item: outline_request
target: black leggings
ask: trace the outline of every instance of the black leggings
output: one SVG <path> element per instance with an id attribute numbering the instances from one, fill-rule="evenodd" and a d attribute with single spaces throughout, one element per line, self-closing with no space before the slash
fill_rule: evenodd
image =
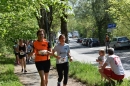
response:
<path id="1" fill-rule="evenodd" d="M 68 80 L 68 75 L 69 67 L 69 63 L 67 61 L 66 63 L 58 64 L 56 64 L 56 66 L 58 74 L 58 82 L 61 82 L 63 78 L 63 74 L 64 75 L 64 79 L 63 84 L 66 85 Z"/>

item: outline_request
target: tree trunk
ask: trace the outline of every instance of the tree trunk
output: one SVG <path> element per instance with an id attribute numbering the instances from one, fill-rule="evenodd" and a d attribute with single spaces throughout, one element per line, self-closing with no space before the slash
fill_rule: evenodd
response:
<path id="1" fill-rule="evenodd" d="M 61 34 L 64 34 L 66 38 L 66 41 L 64 42 L 68 43 L 68 34 L 67 25 L 67 21 L 66 22 L 65 17 L 67 19 L 67 15 L 64 14 L 64 17 L 61 17 Z"/>
<path id="2" fill-rule="evenodd" d="M 39 28 L 44 29 L 46 34 L 46 38 L 48 39 L 48 42 L 49 40 L 51 44 L 51 28 L 50 30 L 52 23 L 53 19 L 52 14 L 52 10 L 53 12 L 52 7 L 53 6 L 49 6 L 50 12 L 48 12 L 43 8 L 40 9 L 40 13 L 41 17 L 40 18 L 36 16 L 36 13 L 35 15 L 38 22 Z"/>
<path id="3" fill-rule="evenodd" d="M 67 21 L 64 19 L 67 19 L 67 14 L 65 14 L 66 12 L 65 13 L 65 9 L 64 7 L 62 14 L 64 15 L 60 18 L 61 20 L 61 34 L 64 34 L 66 38 L 66 41 L 64 42 L 69 43 L 68 40 L 68 34 L 67 25 Z M 60 1 L 64 1 L 66 0 L 62 0 Z"/>
<path id="4" fill-rule="evenodd" d="M 107 26 L 109 23 L 113 23 L 113 20 L 111 19 L 109 14 L 107 14 L 109 13 L 105 11 L 108 10 L 110 6 L 109 5 L 108 0 L 103 0 L 104 3 L 101 3 L 100 0 L 94 0 L 92 3 L 92 7 L 93 13 L 96 23 L 98 31 L 99 42 L 100 40 L 101 44 L 104 44 L 104 38 L 107 31 Z M 99 15 L 99 13 L 102 13 L 102 15 Z"/>

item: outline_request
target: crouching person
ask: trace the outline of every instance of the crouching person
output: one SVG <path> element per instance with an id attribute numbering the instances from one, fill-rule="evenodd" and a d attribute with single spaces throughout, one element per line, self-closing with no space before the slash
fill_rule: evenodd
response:
<path id="1" fill-rule="evenodd" d="M 125 74 L 124 73 L 124 69 L 122 65 L 122 63 L 119 56 L 115 55 L 114 53 L 114 49 L 113 48 L 109 48 L 108 51 L 108 55 L 107 59 L 101 69 L 99 69 L 100 74 L 109 81 L 108 84 L 110 86 L 115 86 L 115 82 L 112 80 L 117 80 L 117 81 L 120 85 L 123 81 L 123 79 Z M 106 68 L 106 67 L 109 63 L 110 67 L 111 68 Z"/>

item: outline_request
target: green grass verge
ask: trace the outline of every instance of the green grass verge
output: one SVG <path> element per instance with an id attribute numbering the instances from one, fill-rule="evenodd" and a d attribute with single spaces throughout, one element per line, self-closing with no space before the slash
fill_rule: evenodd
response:
<path id="1" fill-rule="evenodd" d="M 0 86 L 23 86 L 20 82 L 18 78 L 19 77 L 14 74 L 14 59 L 15 58 L 11 57 L 0 56 Z"/>
<path id="2" fill-rule="evenodd" d="M 72 62 L 70 62 L 69 75 L 69 76 L 74 78 L 78 80 L 79 81 L 80 81 L 88 86 L 104 86 L 104 84 L 105 83 L 101 82 L 101 77 L 98 71 L 98 68 L 94 66 L 91 64 L 87 63 L 83 63 L 76 61 Z M 118 86 L 130 86 L 130 80 L 126 79 L 124 79 L 124 82 L 120 85 L 115 85 Z M 55 67 L 56 62 L 55 59 L 56 58 L 51 58 L 51 64 Z"/>

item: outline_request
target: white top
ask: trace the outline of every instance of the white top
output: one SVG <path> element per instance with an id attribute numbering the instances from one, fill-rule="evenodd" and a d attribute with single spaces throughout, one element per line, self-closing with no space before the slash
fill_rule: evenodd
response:
<path id="1" fill-rule="evenodd" d="M 59 43 L 54 47 L 54 51 L 56 51 L 58 56 L 62 57 L 60 59 L 56 61 L 57 64 L 61 64 L 67 62 L 68 62 L 68 53 L 70 50 L 69 45 L 65 43 L 63 46 Z"/>
<path id="2" fill-rule="evenodd" d="M 120 59 L 119 56 L 115 55 L 110 55 L 109 57 L 108 55 L 106 62 L 104 63 L 110 64 L 110 66 L 113 72 L 118 75 L 124 75 L 124 68 L 123 67 Z"/>
<path id="3" fill-rule="evenodd" d="M 99 55 L 98 60 L 104 62 L 102 63 L 99 62 L 99 67 L 103 66 L 103 65 L 105 62 L 105 56 L 100 56 Z"/>

